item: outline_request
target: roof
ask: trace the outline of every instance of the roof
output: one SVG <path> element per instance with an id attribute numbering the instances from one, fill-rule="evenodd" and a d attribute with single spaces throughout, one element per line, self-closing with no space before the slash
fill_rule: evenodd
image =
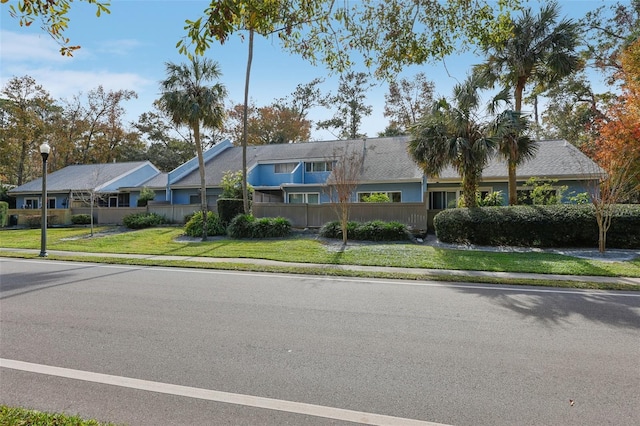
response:
<path id="1" fill-rule="evenodd" d="M 540 140 L 538 152 L 535 157 L 517 167 L 517 177 L 524 179 L 531 177 L 540 177 L 569 179 L 573 178 L 580 179 L 600 173 L 601 169 L 589 158 L 576 147 L 565 140 Z M 508 170 L 506 160 L 499 157 L 493 157 L 485 168 L 482 175 L 482 180 L 508 180 Z M 446 167 L 437 178 L 445 180 L 459 180 L 460 176 L 454 167 Z"/>
<path id="2" fill-rule="evenodd" d="M 124 176 L 148 164 L 152 164 L 147 161 L 140 161 L 138 162 L 108 163 L 102 164 L 76 165 L 72 165 L 56 171 L 47 175 L 47 192 L 62 192 L 77 191 L 98 190 L 107 183 Z M 33 193 L 42 191 L 42 177 L 10 190 L 11 193 Z"/>
<path id="3" fill-rule="evenodd" d="M 247 166 L 248 170 L 259 164 L 269 164 L 286 162 L 313 161 L 324 161 L 333 158 L 335 152 L 344 152 L 344 150 L 362 150 L 366 152 L 361 182 L 378 181 L 421 180 L 423 175 L 421 170 L 410 157 L 407 150 L 408 136 L 399 137 L 371 138 L 348 140 L 250 146 L 247 147 Z M 207 186 L 218 186 L 227 171 L 236 171 L 242 169 L 242 147 L 230 147 L 223 151 L 205 164 L 205 177 Z M 196 169 L 175 182 L 172 186 L 183 187 L 200 186 L 199 173 Z"/>

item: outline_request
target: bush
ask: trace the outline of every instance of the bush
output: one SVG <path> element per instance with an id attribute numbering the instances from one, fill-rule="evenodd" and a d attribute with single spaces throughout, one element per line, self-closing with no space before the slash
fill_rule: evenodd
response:
<path id="1" fill-rule="evenodd" d="M 358 240 L 381 241 L 402 241 L 411 239 L 411 234 L 405 225 L 394 221 L 390 222 L 376 221 L 361 223 L 351 221 L 347 223 L 347 239 Z M 342 239 L 342 233 L 340 221 L 333 221 L 325 224 L 320 230 L 319 235 L 326 238 Z"/>
<path id="2" fill-rule="evenodd" d="M 86 225 L 91 223 L 91 216 L 88 214 L 77 214 L 71 216 L 71 220 L 72 224 L 77 225 Z"/>
<path id="3" fill-rule="evenodd" d="M 219 215 L 222 222 L 227 227 L 231 222 L 237 215 L 244 214 L 244 204 L 242 199 L 220 198 L 217 201 L 217 206 Z"/>
<path id="4" fill-rule="evenodd" d="M 137 206 L 139 207 L 143 207 L 147 206 L 148 202 L 153 200 L 155 197 L 155 193 L 153 190 L 146 187 L 143 187 L 140 192 L 137 202 Z"/>
<path id="5" fill-rule="evenodd" d="M 440 212 L 434 217 L 434 225 L 438 239 L 443 242 L 452 243 L 465 243 L 496 246 L 503 245 L 534 247 L 593 247 L 598 245 L 598 229 L 593 205 L 577 205 L 557 204 L 544 206 L 527 206 L 489 207 L 469 209 L 451 209 Z M 621 248 L 640 248 L 640 205 L 617 205 L 614 210 L 611 227 L 607 234 L 607 246 Z"/>
<path id="6" fill-rule="evenodd" d="M 253 236 L 252 231 L 252 224 L 256 219 L 251 215 L 243 214 L 239 214 L 232 219 L 227 229 L 227 233 L 229 237 L 236 239 L 249 238 Z"/>
<path id="7" fill-rule="evenodd" d="M 203 233 L 203 216 L 202 211 L 197 211 L 191 215 L 185 226 L 185 235 L 193 237 L 202 237 Z M 216 236 L 225 234 L 225 228 L 222 223 L 219 216 L 213 212 L 209 211 L 207 213 L 207 236 Z"/>
<path id="8" fill-rule="evenodd" d="M 389 197 L 386 193 L 372 193 L 372 194 L 364 196 L 363 197 L 362 201 L 364 202 L 371 203 L 378 203 L 382 202 L 386 203 L 391 202 L 390 198 Z"/>
<path id="9" fill-rule="evenodd" d="M 235 239 L 252 238 L 279 238 L 288 236 L 291 231 L 291 224 L 289 220 L 281 217 L 271 218 L 263 218 L 257 219 L 250 215 L 241 214 L 234 217 L 227 229 L 228 236 Z"/>
<path id="10" fill-rule="evenodd" d="M 4 201 L 0 201 L 0 227 L 6 227 L 8 223 L 8 211 L 9 207 L 8 203 Z"/>
<path id="11" fill-rule="evenodd" d="M 166 217 L 153 213 L 133 213 L 135 214 L 126 215 L 123 219 L 123 223 L 127 228 L 134 229 L 140 229 L 152 227 L 167 223 Z"/>

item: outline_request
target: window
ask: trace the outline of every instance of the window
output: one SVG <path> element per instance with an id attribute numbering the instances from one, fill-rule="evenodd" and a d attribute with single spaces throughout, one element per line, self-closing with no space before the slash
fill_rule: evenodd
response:
<path id="1" fill-rule="evenodd" d="M 373 192 L 359 192 L 358 195 L 358 201 L 360 202 L 364 202 L 364 197 L 368 197 L 372 195 L 373 194 L 384 194 L 388 196 L 390 201 L 396 203 L 402 202 L 401 201 L 402 197 L 401 196 L 401 192 L 399 191 L 377 191 Z"/>
<path id="2" fill-rule="evenodd" d="M 48 197 L 47 200 L 47 208 L 50 209 L 55 209 L 56 207 L 56 199 L 55 197 L 51 198 Z"/>
<path id="3" fill-rule="evenodd" d="M 199 194 L 195 194 L 197 195 L 189 195 L 189 204 L 200 204 L 201 202 L 201 198 Z"/>
<path id="4" fill-rule="evenodd" d="M 332 171 L 332 162 L 328 162 L 324 161 L 322 162 L 313 162 L 305 163 L 305 168 L 306 172 L 328 172 Z"/>
<path id="5" fill-rule="evenodd" d="M 26 209 L 38 209 L 39 207 L 39 199 L 37 198 L 25 198 L 23 208 Z"/>
<path id="6" fill-rule="evenodd" d="M 440 210 L 448 208 L 455 208 L 457 204 L 457 193 L 454 191 L 449 192 L 447 191 L 434 191 L 428 193 L 429 203 L 429 210 Z"/>
<path id="7" fill-rule="evenodd" d="M 289 193 L 288 196 L 288 203 L 295 204 L 305 203 L 312 204 L 319 204 L 319 193 Z"/>
<path id="8" fill-rule="evenodd" d="M 277 173 L 292 173 L 297 165 L 296 163 L 279 163 L 274 165 L 274 172 Z"/>

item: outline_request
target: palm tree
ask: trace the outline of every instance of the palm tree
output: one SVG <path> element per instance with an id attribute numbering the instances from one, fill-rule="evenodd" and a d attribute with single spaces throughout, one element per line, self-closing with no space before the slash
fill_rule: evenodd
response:
<path id="1" fill-rule="evenodd" d="M 511 110 L 505 110 L 497 116 L 494 125 L 494 134 L 498 139 L 498 151 L 501 157 L 507 160 L 509 183 L 508 189 L 509 193 L 509 205 L 517 204 L 516 171 L 517 167 L 536 156 L 539 146 L 538 142 L 526 135 L 528 128 L 528 121 L 522 113 Z"/>
<path id="2" fill-rule="evenodd" d="M 565 18 L 558 23 L 559 7 L 556 2 L 550 2 L 542 7 L 538 15 L 534 16 L 530 9 L 525 10 L 520 18 L 513 22 L 513 36 L 506 43 L 484 46 L 483 51 L 486 56 L 486 62 L 474 67 L 474 72 L 492 88 L 499 81 L 503 86 L 514 90 L 515 111 L 521 114 L 524 89 L 528 83 L 534 83 L 537 90 L 547 89 L 579 69 L 581 65 L 577 52 L 579 25 Z M 509 205 L 517 204 L 516 187 L 516 175 L 509 172 Z M 510 165 L 519 163 L 518 159 L 510 158 Z M 512 150 L 515 154 L 517 149 Z"/>
<path id="3" fill-rule="evenodd" d="M 427 175 L 436 176 L 447 166 L 454 166 L 462 178 L 463 198 L 467 207 L 477 207 L 476 193 L 479 181 L 483 170 L 497 146 L 497 140 L 489 135 L 490 126 L 477 120 L 476 113 L 480 104 L 480 97 L 477 91 L 478 80 L 472 77 L 454 87 L 453 105 L 443 99 L 435 103 L 431 112 L 416 123 L 411 129 L 411 138 L 408 152 Z"/>
<path id="4" fill-rule="evenodd" d="M 161 82 L 162 95 L 159 101 L 160 108 L 169 114 L 173 122 L 177 125 L 186 125 L 190 127 L 193 133 L 198 158 L 200 181 L 201 208 L 203 215 L 203 232 L 202 241 L 206 240 L 207 234 L 206 220 L 207 216 L 207 204 L 205 174 L 203 152 L 201 137 L 201 128 L 221 128 L 225 114 L 224 101 L 226 94 L 226 88 L 219 83 L 210 86 L 206 86 L 207 82 L 218 79 L 221 75 L 217 63 L 205 58 L 194 57 L 190 63 L 178 65 L 170 62 L 166 63 L 167 78 Z"/>

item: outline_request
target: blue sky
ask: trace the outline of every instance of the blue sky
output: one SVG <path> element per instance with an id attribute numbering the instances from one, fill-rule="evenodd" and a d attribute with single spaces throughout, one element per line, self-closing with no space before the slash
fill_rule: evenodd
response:
<path id="1" fill-rule="evenodd" d="M 18 21 L 9 17 L 7 4 L 0 5 L 0 85 L 4 86 L 9 79 L 26 75 L 33 77 L 56 99 L 70 98 L 81 93 L 85 93 L 101 85 L 108 90 L 130 89 L 137 92 L 139 98 L 124 103 L 128 121 L 136 121 L 141 113 L 151 110 L 152 102 L 159 97 L 159 81 L 165 77 L 165 63 L 169 61 L 177 63 L 185 62 L 188 58 L 179 54 L 175 45 L 186 33 L 183 28 L 185 19 L 197 19 L 209 1 L 194 0 L 111 0 L 111 12 L 96 19 L 95 8 L 81 2 L 73 2 L 70 17 L 70 27 L 66 34 L 75 43 L 83 46 L 72 58 L 62 57 L 59 53 L 59 46 L 34 23 L 30 28 L 20 27 Z M 322 65 L 315 66 L 281 49 L 278 40 L 256 37 L 250 85 L 250 96 L 258 106 L 270 105 L 274 100 L 291 94 L 297 85 L 307 83 L 318 76 L 326 79 L 322 88 L 325 93 L 337 90 L 338 77 L 330 74 Z M 244 83 L 248 45 L 235 35 L 224 45 L 213 44 L 206 56 L 219 63 L 222 73 L 221 82 L 227 87 L 230 102 L 241 103 L 244 95 Z M 453 85 L 464 79 L 471 65 L 480 62 L 479 58 L 467 54 L 453 56 L 435 64 L 407 69 L 402 75 L 410 77 L 421 71 L 425 72 L 429 80 L 434 81 L 437 95 L 450 96 Z M 383 116 L 384 100 L 387 84 L 380 82 L 368 94 L 368 104 L 373 105 L 373 114 L 364 119 L 361 130 L 371 138 L 384 129 L 389 121 Z M 587 1 L 565 0 L 560 2 L 563 16 L 580 17 L 587 11 L 612 1 Z M 315 121 L 330 118 L 333 114 L 323 107 L 311 112 L 310 118 Z M 313 129 L 311 137 L 315 140 L 334 139 L 330 133 Z"/>

